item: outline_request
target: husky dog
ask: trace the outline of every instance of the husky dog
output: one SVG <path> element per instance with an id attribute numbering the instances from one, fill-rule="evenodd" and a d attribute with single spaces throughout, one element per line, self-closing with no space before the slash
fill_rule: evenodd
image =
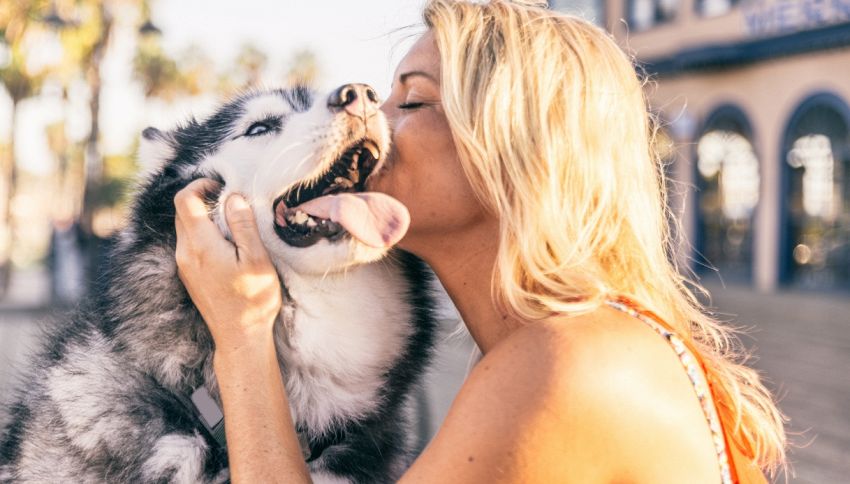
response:
<path id="1" fill-rule="evenodd" d="M 143 163 L 156 165 L 139 188 L 126 229 L 117 236 L 98 288 L 70 318 L 52 331 L 9 413 L 9 424 L 0 438 L 0 482 L 222 482 L 228 480 L 226 447 L 221 444 L 220 399 L 212 366 L 213 342 L 203 320 L 179 280 L 175 264 L 174 195 L 194 179 L 210 176 L 224 184 L 221 192 L 209 195 L 210 215 L 228 237 L 222 202 L 231 193 L 242 193 L 253 208 L 260 234 L 281 279 L 284 304 L 274 328 L 280 369 L 309 469 L 315 482 L 391 482 L 401 474 L 411 460 L 410 392 L 425 370 L 436 330 L 429 272 L 419 259 L 390 247 L 403 235 L 409 218 L 402 204 L 384 194 L 364 192 L 366 179 L 382 169 L 390 149 L 387 124 L 371 87 L 351 84 L 320 98 L 305 87 L 245 94 L 220 109 L 203 122 L 192 121 L 167 133 L 151 128 L 144 130 L 140 153 Z"/>

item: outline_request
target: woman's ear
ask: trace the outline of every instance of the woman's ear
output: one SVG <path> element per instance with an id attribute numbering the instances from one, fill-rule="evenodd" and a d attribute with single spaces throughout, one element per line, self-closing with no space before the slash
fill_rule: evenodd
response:
<path id="1" fill-rule="evenodd" d="M 153 127 L 149 127 L 143 130 L 138 151 L 138 160 L 142 172 L 147 173 L 154 173 L 174 157 L 176 153 L 174 149 L 173 138 L 169 132 L 163 132 Z"/>

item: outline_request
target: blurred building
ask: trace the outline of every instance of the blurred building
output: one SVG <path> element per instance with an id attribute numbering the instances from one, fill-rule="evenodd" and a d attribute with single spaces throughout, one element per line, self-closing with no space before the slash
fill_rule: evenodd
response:
<path id="1" fill-rule="evenodd" d="M 593 11 L 604 18 L 603 23 L 627 51 L 634 54 L 650 79 L 647 88 L 653 109 L 657 111 L 676 147 L 671 157 L 670 176 L 683 183 L 671 196 L 682 213 L 683 225 L 693 246 L 694 269 L 712 278 L 718 273 L 724 281 L 748 284 L 766 292 L 786 286 L 819 290 L 850 290 L 850 0 L 606 0 L 595 2 L 551 1 L 552 7 L 572 11 Z"/>

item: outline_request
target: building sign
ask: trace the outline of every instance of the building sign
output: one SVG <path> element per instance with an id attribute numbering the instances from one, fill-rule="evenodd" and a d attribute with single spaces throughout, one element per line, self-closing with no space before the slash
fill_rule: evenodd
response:
<path id="1" fill-rule="evenodd" d="M 850 22 L 850 0 L 749 0 L 742 3 L 742 9 L 746 25 L 747 33 L 752 36 L 762 36 L 780 34 L 812 29 L 838 23 Z"/>

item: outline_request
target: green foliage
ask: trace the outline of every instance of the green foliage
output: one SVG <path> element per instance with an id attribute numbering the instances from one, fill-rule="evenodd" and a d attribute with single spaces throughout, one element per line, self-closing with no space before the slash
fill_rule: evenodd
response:
<path id="1" fill-rule="evenodd" d="M 37 91 L 44 77 L 45 72 L 32 72 L 27 69 L 24 42 L 26 35 L 33 29 L 33 20 L 44 14 L 46 2 L 29 0 L 0 1 L 0 26 L 2 26 L 2 40 L 7 50 L 8 60 L 0 69 L 0 80 L 8 92 L 14 104 L 31 96 Z"/>
<path id="2" fill-rule="evenodd" d="M 155 42 L 141 42 L 135 56 L 133 63 L 134 74 L 142 83 L 146 97 L 160 97 L 172 100 L 180 89 L 180 72 L 175 61 L 166 55 L 159 44 Z"/>

